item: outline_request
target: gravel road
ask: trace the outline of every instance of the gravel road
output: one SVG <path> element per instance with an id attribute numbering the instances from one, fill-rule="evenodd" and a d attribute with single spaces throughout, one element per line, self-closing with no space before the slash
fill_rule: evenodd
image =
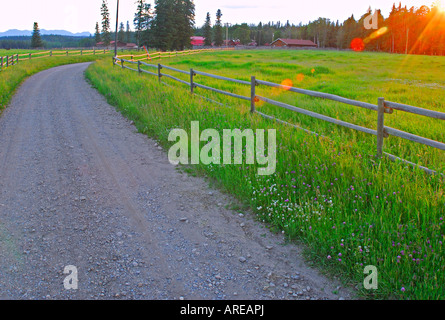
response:
<path id="1" fill-rule="evenodd" d="M 156 142 L 139 133 L 133 125 L 105 101 L 103 97 L 85 81 L 84 72 L 90 63 L 84 63 L 53 68 L 32 76 L 20 87 L 9 106 L 0 117 L 0 299 L 104 299 L 197 300 L 328 299 L 351 298 L 350 291 L 327 279 L 305 264 L 299 247 L 285 243 L 284 237 L 272 233 L 247 212 L 232 211 L 226 207 L 234 201 L 229 196 L 211 189 L 205 179 L 188 176 L 169 164 L 166 151 L 157 146 Z M 78 290 L 65 290 L 63 269 L 69 264 L 78 269 Z"/>

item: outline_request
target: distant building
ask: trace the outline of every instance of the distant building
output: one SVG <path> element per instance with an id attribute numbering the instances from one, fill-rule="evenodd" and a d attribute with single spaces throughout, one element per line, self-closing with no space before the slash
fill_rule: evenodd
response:
<path id="1" fill-rule="evenodd" d="M 205 38 L 203 37 L 197 36 L 193 36 L 195 37 L 191 37 L 191 45 L 195 47 L 196 46 L 204 46 Z"/>
<path id="2" fill-rule="evenodd" d="M 304 47 L 308 47 L 308 48 L 312 47 L 316 48 L 318 44 L 316 44 L 310 40 L 287 39 L 282 39 L 280 38 L 271 43 L 272 48 L 273 47 L 299 47 L 303 48 Z"/>
<path id="3" fill-rule="evenodd" d="M 127 43 L 126 46 L 127 49 L 138 49 L 138 48 L 137 44 L 133 43 Z"/>
<path id="4" fill-rule="evenodd" d="M 224 46 L 234 46 L 232 47 L 236 46 L 236 42 L 233 40 L 224 40 Z"/>
<path id="5" fill-rule="evenodd" d="M 127 47 L 127 43 L 121 42 L 122 41 L 117 41 L 117 47 L 120 48 L 125 48 Z M 98 47 L 105 47 L 104 42 L 100 42 L 95 45 Z M 115 45 L 115 41 L 111 41 L 109 46 L 107 47 L 114 47 Z"/>
<path id="6" fill-rule="evenodd" d="M 129 49 L 127 50 L 134 49 L 138 49 L 138 48 L 137 44 L 133 43 L 126 43 L 119 41 L 117 41 L 117 48 L 122 49 Z M 115 41 L 111 41 L 109 45 L 106 47 L 110 48 L 114 48 L 115 46 Z M 98 47 L 105 47 L 104 43 L 102 42 L 100 42 L 95 45 Z"/>

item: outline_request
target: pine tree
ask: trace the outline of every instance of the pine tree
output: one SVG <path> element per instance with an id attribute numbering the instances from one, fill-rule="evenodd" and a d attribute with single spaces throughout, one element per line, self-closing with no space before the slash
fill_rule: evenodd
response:
<path id="1" fill-rule="evenodd" d="M 119 28 L 118 37 L 118 41 L 123 42 L 124 42 L 125 38 L 125 29 L 124 24 L 125 23 L 121 22 Z"/>
<path id="2" fill-rule="evenodd" d="M 138 47 L 142 46 L 143 38 L 143 34 L 149 27 L 152 18 L 150 13 L 151 5 L 146 3 L 145 4 L 145 0 L 137 0 L 136 5 L 137 3 L 137 10 L 135 14 L 134 23 L 135 28 L 136 32 L 136 38 Z"/>
<path id="3" fill-rule="evenodd" d="M 183 50 L 186 48 L 191 48 L 191 38 L 194 33 L 195 9 L 194 1 L 188 0 L 175 0 L 174 3 L 175 13 L 174 18 L 175 32 L 173 46 L 170 50 Z"/>
<path id="4" fill-rule="evenodd" d="M 101 36 L 105 46 L 109 46 L 111 41 L 110 27 L 109 12 L 107 2 L 107 0 L 103 0 L 101 9 L 102 21 L 102 34 Z"/>
<path id="5" fill-rule="evenodd" d="M 218 9 L 216 16 L 217 17 L 216 22 L 214 28 L 214 40 L 215 46 L 219 47 L 223 45 L 224 42 L 223 37 L 223 31 L 221 19 L 222 15 L 222 13 L 220 9 Z"/>
<path id="6" fill-rule="evenodd" d="M 155 0 L 155 17 L 153 20 L 151 25 L 154 44 L 157 47 L 161 50 L 182 50 L 191 47 L 191 43 L 190 38 L 194 32 L 195 4 L 190 0 Z"/>
<path id="7" fill-rule="evenodd" d="M 130 23 L 131 22 L 127 21 L 126 30 L 126 39 L 125 37 L 126 43 L 130 43 L 131 41 L 131 34 Z"/>
<path id="8" fill-rule="evenodd" d="M 97 22 L 96 21 L 95 34 L 95 40 L 96 46 L 100 41 L 101 43 L 101 36 L 99 27 L 99 23 Z"/>
<path id="9" fill-rule="evenodd" d="M 172 20 L 171 16 L 173 8 L 172 0 L 155 0 L 155 17 L 152 24 L 152 28 L 155 46 L 161 50 L 165 51 L 172 45 L 172 41 L 173 35 L 172 33 L 173 25 L 171 24 Z"/>
<path id="10" fill-rule="evenodd" d="M 206 21 L 203 28 L 204 30 L 204 35 L 205 39 L 204 44 L 206 46 L 211 46 L 212 44 L 212 30 L 210 13 L 208 12 L 206 17 Z"/>
<path id="11" fill-rule="evenodd" d="M 39 28 L 37 22 L 34 22 L 33 32 L 32 36 L 31 45 L 32 48 L 40 48 L 44 46 L 41 37 Z"/>

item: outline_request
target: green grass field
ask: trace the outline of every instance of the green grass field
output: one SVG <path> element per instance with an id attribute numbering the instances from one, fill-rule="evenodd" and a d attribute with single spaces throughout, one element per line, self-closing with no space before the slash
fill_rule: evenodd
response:
<path id="1" fill-rule="evenodd" d="M 339 52 L 286 52 L 255 51 L 242 54 L 236 53 L 223 53 L 216 56 L 210 55 L 191 56 L 184 59 L 167 59 L 162 62 L 180 69 L 193 68 L 197 70 L 249 81 L 252 74 L 258 79 L 279 83 L 288 80 L 296 87 L 329 93 L 356 100 L 377 104 L 378 98 L 383 97 L 387 100 L 439 111 L 445 111 L 445 99 L 444 95 L 445 83 L 443 76 L 445 69 L 445 57 L 408 56 L 367 53 L 358 54 Z M 375 129 L 377 124 L 375 112 L 343 104 L 292 93 L 286 93 L 281 90 L 269 90 L 259 87 L 258 94 L 335 118 L 370 128 Z M 351 131 L 277 107 L 266 105 L 258 107 L 262 112 L 311 130 L 334 139 L 349 139 L 352 143 L 367 144 L 365 150 L 370 149 L 370 145 L 375 144 L 374 138 L 361 134 L 351 139 Z M 385 151 L 405 159 L 445 173 L 445 155 L 442 151 L 426 147 L 397 138 L 392 137 L 385 141 Z M 445 141 L 445 122 L 397 111 L 393 114 L 386 116 L 385 125 L 408 132 L 439 141 Z M 235 86 L 229 83 L 198 76 L 195 81 L 250 96 L 250 88 L 246 86 Z"/>
<path id="2" fill-rule="evenodd" d="M 191 121 L 199 121 L 201 130 L 208 128 L 222 129 L 277 129 L 278 153 L 276 174 L 266 177 L 257 176 L 257 166 L 203 165 L 185 168 L 189 172 L 203 174 L 250 207 L 258 219 L 269 225 L 272 230 L 286 234 L 288 238 L 304 245 L 308 260 L 329 274 L 339 276 L 366 298 L 427 299 L 444 299 L 445 272 L 444 177 L 430 175 L 402 164 L 375 158 L 375 138 L 327 123 L 264 104 L 257 107 L 263 112 L 299 125 L 326 137 L 312 135 L 249 113 L 249 103 L 196 89 L 196 93 L 225 103 L 231 107 L 223 107 L 189 94 L 187 86 L 164 78 L 170 86 L 160 85 L 156 77 L 114 67 L 108 59 L 92 65 L 86 75 L 96 88 L 125 115 L 134 120 L 140 131 L 156 138 L 167 148 L 173 144 L 167 141 L 170 129 L 182 128 L 189 132 Z M 294 86 L 329 93 L 376 104 L 379 96 L 388 100 L 440 111 L 445 111 L 444 86 L 445 57 L 436 57 L 320 51 L 237 51 L 195 55 L 162 60 L 161 63 L 185 70 L 193 69 L 249 81 L 251 76 L 278 83 L 290 78 Z M 371 111 L 278 90 L 259 87 L 258 94 L 357 124 L 375 128 L 377 115 Z M 385 141 L 385 151 L 443 172 L 445 160 L 444 152 L 392 137 Z M 398 112 L 387 116 L 387 125 L 444 142 L 445 126 L 440 121 Z M 249 96 L 250 87 L 197 76 L 195 82 Z M 378 290 L 363 290 L 364 268 L 367 264 L 376 266 L 379 273 Z M 163 70 L 188 81 L 187 76 Z"/>
<path id="3" fill-rule="evenodd" d="M 9 55 L 9 56 L 17 54 L 33 53 L 46 52 L 44 50 L 40 50 L 24 49 L 14 49 L 8 50 L 4 49 L 0 49 L 0 56 L 5 56 Z"/>

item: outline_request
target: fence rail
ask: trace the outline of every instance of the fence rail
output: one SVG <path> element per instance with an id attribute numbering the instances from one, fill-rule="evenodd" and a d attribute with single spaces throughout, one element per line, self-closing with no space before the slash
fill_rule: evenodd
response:
<path id="1" fill-rule="evenodd" d="M 236 79 L 233 79 L 191 69 L 188 71 L 178 69 L 160 64 L 156 65 L 144 63 L 140 61 L 134 61 L 127 60 L 117 57 L 113 57 L 113 65 L 119 65 L 124 68 L 152 75 L 157 76 L 160 83 L 163 76 L 184 84 L 190 87 L 191 92 L 194 93 L 194 88 L 200 88 L 239 99 L 250 101 L 251 105 L 251 113 L 255 113 L 265 118 L 288 125 L 312 134 L 316 133 L 263 113 L 256 110 L 256 102 L 261 101 L 305 115 L 341 126 L 368 134 L 376 137 L 376 157 L 381 158 L 384 156 L 394 161 L 399 161 L 421 169 L 430 174 L 439 174 L 435 171 L 383 151 L 384 145 L 384 139 L 394 136 L 417 143 L 441 150 L 445 150 L 445 143 L 433 140 L 389 127 L 385 126 L 385 114 L 393 115 L 393 110 L 398 110 L 440 120 L 445 120 L 445 113 L 387 101 L 383 98 L 379 98 L 376 105 L 359 101 L 353 100 L 330 94 L 286 86 L 266 81 L 258 80 L 252 75 L 250 82 Z M 372 129 L 336 119 L 317 113 L 281 102 L 257 95 L 256 92 L 256 87 L 261 85 L 283 89 L 288 91 L 347 104 L 377 112 L 377 130 Z M 249 97 L 203 85 L 195 82 L 195 78 L 197 75 L 210 77 L 216 79 L 251 86 L 251 96 Z M 190 76 L 190 82 L 178 78 L 161 72 L 165 69 Z M 153 68 L 157 68 L 157 73 L 151 72 L 141 69 L 141 64 Z M 123 63 L 138 64 L 138 70 L 125 66 Z"/>
<path id="2" fill-rule="evenodd" d="M 0 57 L 0 71 L 3 71 L 4 69 L 19 63 L 20 61 L 24 61 L 49 57 L 66 56 L 75 56 L 92 55 L 96 55 L 105 54 L 110 51 L 106 49 L 101 50 L 94 49 L 90 50 L 63 50 L 51 51 L 53 50 L 43 52 L 27 53 L 18 54 L 3 56 Z"/>
<path id="3" fill-rule="evenodd" d="M 138 55 L 130 54 L 122 55 L 118 55 L 114 58 L 118 59 L 129 58 L 133 62 L 141 61 L 146 60 L 152 60 L 166 58 L 170 58 L 179 56 L 190 55 L 208 52 L 225 51 L 232 51 L 236 49 L 232 48 L 211 48 L 209 49 L 201 49 L 181 51 L 161 52 L 147 53 Z"/>

